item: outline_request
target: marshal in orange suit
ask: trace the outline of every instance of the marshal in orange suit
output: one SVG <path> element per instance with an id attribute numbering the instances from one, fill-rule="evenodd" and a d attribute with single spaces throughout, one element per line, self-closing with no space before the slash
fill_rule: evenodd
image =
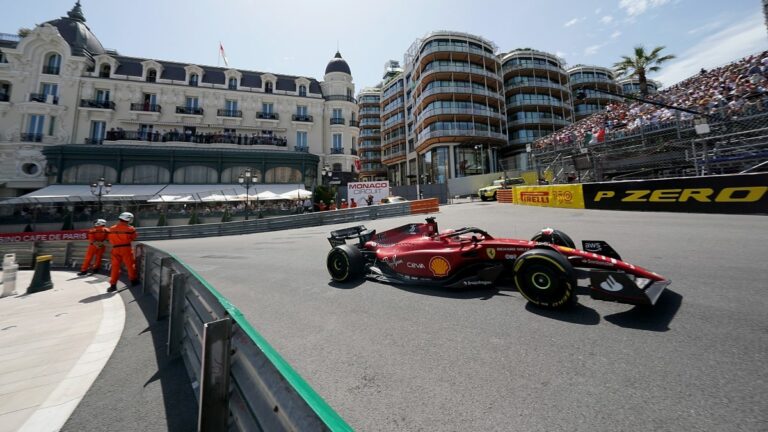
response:
<path id="1" fill-rule="evenodd" d="M 80 277 L 89 273 L 97 273 L 100 271 L 103 254 L 106 248 L 105 242 L 106 242 L 109 230 L 106 227 L 106 221 L 103 219 L 98 219 L 94 222 L 94 226 L 88 231 L 87 236 L 89 243 L 86 254 L 79 273 L 77 273 Z M 95 259 L 91 267 L 91 262 Z"/>
<path id="2" fill-rule="evenodd" d="M 106 292 L 115 292 L 117 289 L 116 284 L 119 278 L 121 263 L 125 266 L 132 285 L 138 284 L 138 278 L 136 272 L 134 255 L 131 242 L 137 239 L 137 234 L 135 228 L 129 224 L 134 220 L 133 213 L 127 212 L 122 212 L 118 218 L 118 222 L 109 229 L 108 239 L 112 246 L 111 257 L 111 270 L 110 285 Z"/>

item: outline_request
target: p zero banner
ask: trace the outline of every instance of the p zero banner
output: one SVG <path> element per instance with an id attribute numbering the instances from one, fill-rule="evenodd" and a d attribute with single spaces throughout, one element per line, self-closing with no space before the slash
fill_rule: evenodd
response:
<path id="1" fill-rule="evenodd" d="M 352 182 L 347 184 L 348 192 L 348 197 L 351 201 L 352 197 L 359 207 L 367 205 L 370 197 L 372 197 L 371 203 L 376 204 L 380 203 L 382 199 L 390 195 L 389 192 L 389 181 L 371 181 L 369 182 Z"/>
<path id="2" fill-rule="evenodd" d="M 572 185 L 568 185 L 525 186 L 515 186 L 514 191 L 515 196 L 514 200 L 516 204 L 550 207 L 575 208 L 584 209 L 584 199 L 581 186 L 580 184 Z"/>
<path id="3" fill-rule="evenodd" d="M 36 242 L 43 241 L 59 241 L 82 240 L 87 240 L 87 230 L 74 230 L 70 231 L 33 232 L 11 233 L 0 233 L 0 244 L 7 243 Z"/>
<path id="4" fill-rule="evenodd" d="M 584 184 L 583 189 L 586 209 L 596 209 L 706 213 L 755 214 L 768 214 L 768 173 L 679 178 L 655 180 Z"/>

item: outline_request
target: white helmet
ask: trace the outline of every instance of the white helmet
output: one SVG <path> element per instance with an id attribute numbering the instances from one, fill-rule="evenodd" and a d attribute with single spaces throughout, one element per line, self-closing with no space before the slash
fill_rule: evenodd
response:
<path id="1" fill-rule="evenodd" d="M 96 226 L 106 226 L 107 223 L 106 220 L 102 219 L 97 219 L 94 223 L 93 225 Z"/>
<path id="2" fill-rule="evenodd" d="M 124 212 L 119 215 L 118 219 L 129 223 L 133 221 L 134 217 L 132 213 L 128 212 Z"/>

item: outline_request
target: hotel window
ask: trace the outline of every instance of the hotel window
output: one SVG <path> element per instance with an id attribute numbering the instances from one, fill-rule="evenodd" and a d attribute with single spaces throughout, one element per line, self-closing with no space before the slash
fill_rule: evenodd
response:
<path id="1" fill-rule="evenodd" d="M 109 78 L 111 74 L 111 67 L 109 64 L 105 64 L 101 66 L 99 77 L 104 78 Z"/>
<path id="2" fill-rule="evenodd" d="M 272 114 L 273 112 L 273 104 L 271 103 L 263 103 L 262 106 L 262 112 L 265 114 Z"/>
<path id="3" fill-rule="evenodd" d="M 343 118 L 342 117 L 342 109 L 336 108 L 334 108 L 332 112 L 332 118 L 337 119 Z"/>
<path id="4" fill-rule="evenodd" d="M 306 96 L 307 94 L 307 89 L 305 85 L 300 85 L 299 88 L 299 96 Z"/>
<path id="5" fill-rule="evenodd" d="M 56 117 L 55 116 L 51 116 L 49 124 L 48 133 L 49 136 L 53 136 L 54 134 L 55 125 L 56 121 Z"/>
<path id="6" fill-rule="evenodd" d="M 273 93 L 273 86 L 272 82 L 268 81 L 265 84 L 265 93 Z"/>
<path id="7" fill-rule="evenodd" d="M 156 82 L 157 76 L 157 71 L 154 69 L 149 69 L 147 72 L 147 74 L 146 81 L 149 82 L 153 83 Z"/>
<path id="8" fill-rule="evenodd" d="M 38 136 L 42 135 L 45 116 L 43 115 L 32 115 L 29 117 L 29 121 L 27 130 L 28 134 L 32 134 L 33 135 Z"/>
<path id="9" fill-rule="evenodd" d="M 189 85 L 192 86 L 198 86 L 199 76 L 196 74 L 191 74 L 189 78 Z"/>
<path id="10" fill-rule="evenodd" d="M 228 81 L 228 89 L 232 90 L 236 90 L 238 87 L 238 83 L 237 78 L 230 78 Z"/>
<path id="11" fill-rule="evenodd" d="M 296 140 L 296 145 L 299 147 L 305 148 L 308 146 L 307 142 L 307 132 L 305 131 L 297 131 Z"/>
<path id="12" fill-rule="evenodd" d="M 332 143 L 333 149 L 337 149 L 338 150 L 342 149 L 342 143 L 343 145 L 342 138 L 342 134 L 338 133 L 334 133 L 332 139 Z"/>
<path id="13" fill-rule="evenodd" d="M 96 93 L 96 100 L 99 102 L 109 102 L 110 100 L 110 91 L 108 90 L 97 90 Z"/>
<path id="14" fill-rule="evenodd" d="M 58 75 L 60 70 L 61 60 L 61 55 L 54 53 L 48 56 L 43 67 L 43 74 L 49 74 Z"/>
<path id="15" fill-rule="evenodd" d="M 90 139 L 91 143 L 96 144 L 101 144 L 105 137 L 106 131 L 106 123 L 102 121 L 91 121 L 91 130 Z"/>
<path id="16" fill-rule="evenodd" d="M 197 109 L 199 106 L 199 98 L 195 97 L 187 97 L 186 100 L 186 107 L 189 109 Z"/>
<path id="17" fill-rule="evenodd" d="M 349 88 L 348 87 L 346 91 L 347 93 L 347 97 L 351 99 L 353 96 L 353 90 Z"/>
<path id="18" fill-rule="evenodd" d="M 238 105 L 236 100 L 225 100 L 225 110 L 229 112 L 230 113 L 234 113 L 238 109 L 237 107 Z"/>
<path id="19" fill-rule="evenodd" d="M 297 110 L 296 112 L 297 116 L 306 117 L 308 112 L 307 106 L 297 106 Z"/>

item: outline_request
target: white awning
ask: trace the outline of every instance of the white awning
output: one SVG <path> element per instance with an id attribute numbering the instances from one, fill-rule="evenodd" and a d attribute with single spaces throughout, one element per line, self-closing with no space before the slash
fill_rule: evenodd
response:
<path id="1" fill-rule="evenodd" d="M 245 200 L 246 188 L 238 184 L 178 184 L 130 185 L 114 184 L 111 189 L 109 194 L 102 194 L 102 202 L 117 202 L 121 201 L 142 202 L 203 202 L 234 201 Z M 89 185 L 52 185 L 22 196 L 1 201 L 0 204 L 17 204 L 98 202 L 98 197 L 92 194 Z M 250 198 L 254 199 L 259 193 L 260 199 L 276 199 L 273 197 L 289 191 L 295 191 L 303 185 L 293 184 L 256 184 L 250 187 Z M 268 192 L 272 195 L 265 194 L 262 198 L 259 192 L 263 193 Z"/>

